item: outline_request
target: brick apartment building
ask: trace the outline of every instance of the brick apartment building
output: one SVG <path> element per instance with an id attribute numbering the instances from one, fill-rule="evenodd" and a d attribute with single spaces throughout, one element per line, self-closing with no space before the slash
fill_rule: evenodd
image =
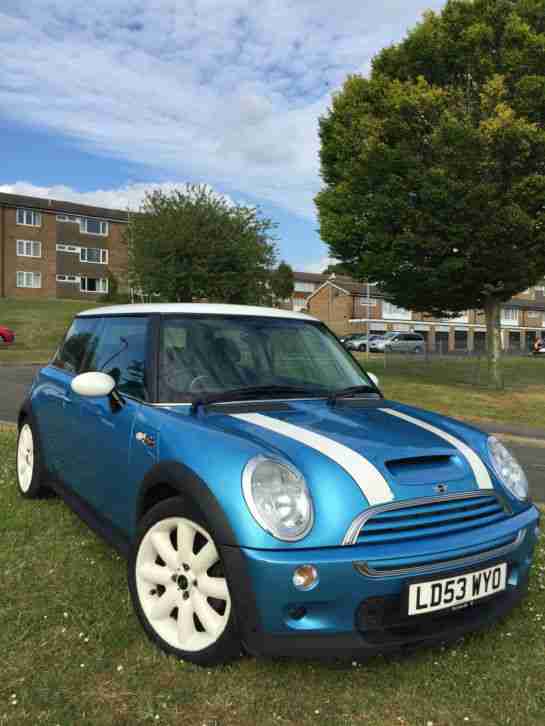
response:
<path id="1" fill-rule="evenodd" d="M 122 289 L 126 287 L 127 247 L 123 240 L 124 232 L 128 219 L 128 212 L 47 199 L 0 193 L 0 297 L 17 298 L 78 298 L 91 300 L 108 292 L 110 276 L 114 275 Z"/>
<path id="2" fill-rule="evenodd" d="M 486 331 L 484 314 L 479 311 L 469 310 L 454 319 L 439 319 L 397 307 L 386 300 L 377 286 L 357 282 L 347 276 L 326 276 L 325 280 L 307 295 L 304 308 L 312 315 L 321 319 L 338 335 L 359 332 L 382 334 L 389 331 L 421 332 L 430 350 L 483 350 L 486 346 Z M 504 349 L 528 351 L 537 337 L 545 337 L 545 282 L 540 286 L 534 287 L 514 297 L 502 307 L 501 321 L 502 327 L 502 342 Z"/>

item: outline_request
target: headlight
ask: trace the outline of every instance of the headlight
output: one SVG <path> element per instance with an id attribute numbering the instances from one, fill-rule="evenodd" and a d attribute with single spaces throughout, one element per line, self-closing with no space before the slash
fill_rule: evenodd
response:
<path id="1" fill-rule="evenodd" d="M 244 498 L 250 511 L 260 526 L 278 539 L 286 541 L 296 541 L 302 539 L 311 529 L 313 522 L 313 509 L 312 500 L 304 478 L 300 472 L 285 462 L 258 456 L 249 461 L 244 470 L 242 481 Z"/>
<path id="2" fill-rule="evenodd" d="M 516 459 L 502 443 L 492 435 L 488 440 L 488 449 L 496 473 L 500 480 L 513 495 L 520 500 L 524 500 L 528 498 L 528 482 L 525 474 L 522 468 Z"/>

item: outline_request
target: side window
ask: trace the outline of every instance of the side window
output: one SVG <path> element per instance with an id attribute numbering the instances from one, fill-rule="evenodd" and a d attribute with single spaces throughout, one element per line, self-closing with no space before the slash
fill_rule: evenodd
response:
<path id="1" fill-rule="evenodd" d="M 85 361 L 85 370 L 103 371 L 113 377 L 116 381 L 119 391 L 142 400 L 148 400 L 148 388 L 146 382 L 146 359 L 149 318 L 145 317 L 105 317 L 98 344 L 91 355 Z"/>
<path id="2" fill-rule="evenodd" d="M 84 361 L 88 356 L 93 354 L 98 342 L 97 332 L 100 326 L 101 320 L 97 318 L 91 318 L 81 317 L 74 320 L 67 333 L 52 362 L 56 367 L 61 368 L 71 373 L 78 373 L 82 368 Z"/>

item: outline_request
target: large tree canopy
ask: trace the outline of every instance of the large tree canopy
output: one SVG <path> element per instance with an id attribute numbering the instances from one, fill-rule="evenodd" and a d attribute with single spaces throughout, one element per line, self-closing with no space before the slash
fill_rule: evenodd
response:
<path id="1" fill-rule="evenodd" d="M 449 0 L 441 14 L 429 12 L 404 41 L 381 52 L 374 60 L 370 78 L 350 76 L 320 124 L 323 188 L 317 197 L 321 233 L 335 257 L 348 264 L 356 275 L 377 280 L 394 303 L 414 310 L 446 315 L 470 308 L 484 309 L 487 315 L 491 356 L 497 360 L 500 304 L 541 279 L 545 273 L 545 0 Z"/>
<path id="2" fill-rule="evenodd" d="M 146 294 L 156 294 L 168 301 L 188 301 L 205 298 L 214 301 L 244 304 L 259 303 L 266 299 L 269 278 L 276 256 L 273 236 L 274 224 L 253 208 L 235 205 L 205 186 L 188 186 L 183 190 L 176 190 L 169 194 L 157 190 L 147 195 L 140 213 L 131 216 L 127 231 L 129 250 L 131 284 Z"/>

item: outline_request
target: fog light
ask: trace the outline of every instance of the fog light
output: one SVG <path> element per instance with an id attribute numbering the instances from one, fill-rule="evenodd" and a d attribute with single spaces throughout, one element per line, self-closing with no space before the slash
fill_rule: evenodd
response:
<path id="1" fill-rule="evenodd" d="M 312 565 L 306 565 L 298 566 L 294 571 L 292 580 L 295 587 L 300 590 L 310 590 L 318 584 L 319 579 L 317 569 Z"/>
<path id="2" fill-rule="evenodd" d="M 534 535 L 537 541 L 539 539 L 541 534 L 539 526 L 536 526 L 534 531 Z"/>

